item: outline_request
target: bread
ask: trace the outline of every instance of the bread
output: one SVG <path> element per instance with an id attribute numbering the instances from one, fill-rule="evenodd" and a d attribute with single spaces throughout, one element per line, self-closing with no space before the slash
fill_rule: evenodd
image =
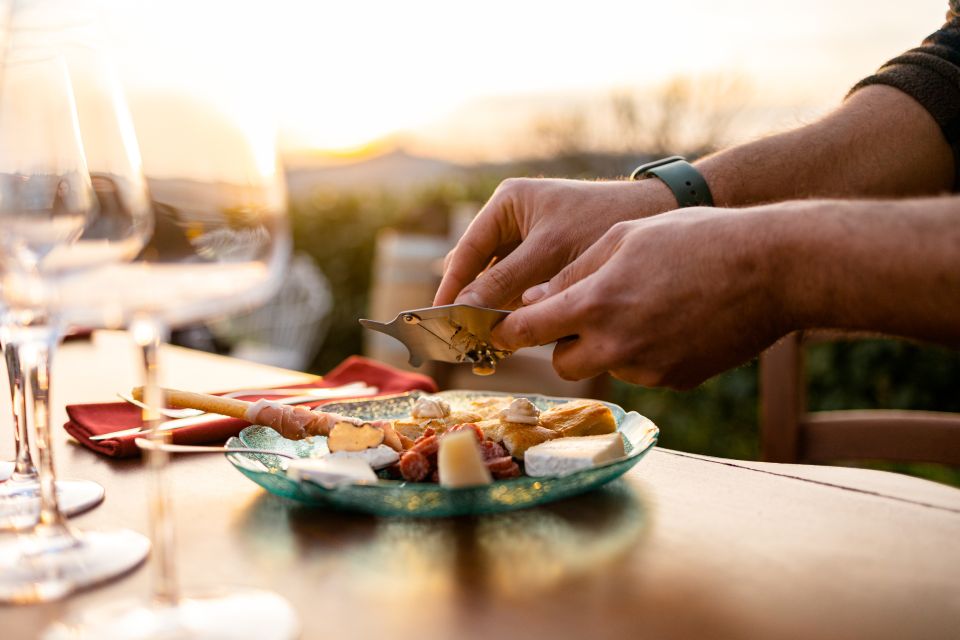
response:
<path id="1" fill-rule="evenodd" d="M 501 411 L 507 408 L 515 398 L 511 396 L 492 396 L 488 397 L 476 398 L 469 403 L 470 410 L 480 416 L 482 420 L 486 420 L 498 418 Z"/>
<path id="2" fill-rule="evenodd" d="M 414 441 L 421 436 L 426 428 L 432 428 L 439 433 L 459 424 L 479 422 L 482 418 L 478 413 L 463 411 L 454 411 L 449 415 L 441 418 L 418 418 L 408 417 L 399 419 L 393 422 L 393 426 L 396 432 Z"/>
<path id="3" fill-rule="evenodd" d="M 542 412 L 540 416 L 540 424 L 563 437 L 573 437 L 608 434 L 616 431 L 616 422 L 612 412 L 606 405 L 594 400 L 574 400 Z"/>
<path id="4" fill-rule="evenodd" d="M 479 428 L 483 431 L 485 439 L 491 440 L 495 442 L 502 442 L 504 431 L 504 425 L 499 418 L 493 418 L 481 421 L 476 423 Z"/>
<path id="5" fill-rule="evenodd" d="M 421 436 L 425 429 L 429 426 L 436 428 L 443 425 L 442 421 L 437 419 L 415 419 L 410 417 L 394 420 L 393 426 L 395 431 L 402 436 L 411 440 L 415 440 Z"/>
<path id="6" fill-rule="evenodd" d="M 510 454 L 517 459 L 522 460 L 527 449 L 543 442 L 559 437 L 556 432 L 540 426 L 518 423 L 504 423 L 503 428 L 502 443 Z"/>

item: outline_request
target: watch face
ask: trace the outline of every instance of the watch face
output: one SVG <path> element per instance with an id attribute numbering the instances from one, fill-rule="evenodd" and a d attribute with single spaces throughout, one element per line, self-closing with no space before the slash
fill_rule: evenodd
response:
<path id="1" fill-rule="evenodd" d="M 631 179 L 637 180 L 649 177 L 648 172 L 653 169 L 677 162 L 685 162 L 685 158 L 681 156 L 671 156 L 643 164 L 637 167 L 631 174 Z"/>

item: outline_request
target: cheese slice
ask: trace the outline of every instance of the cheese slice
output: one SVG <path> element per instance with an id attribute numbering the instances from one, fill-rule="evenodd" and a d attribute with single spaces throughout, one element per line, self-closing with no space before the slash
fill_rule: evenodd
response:
<path id="1" fill-rule="evenodd" d="M 596 466 L 624 456 L 625 452 L 622 437 L 618 432 L 608 434 L 579 437 L 558 438 L 541 443 L 526 450 L 524 461 L 526 474 L 530 476 L 560 476 Z"/>
<path id="2" fill-rule="evenodd" d="M 333 459 L 358 459 L 364 461 L 371 467 L 376 470 L 385 468 L 398 461 L 399 455 L 397 451 L 386 445 L 382 444 L 375 447 L 369 448 L 359 451 L 338 451 L 327 454 L 327 457 Z"/>
<path id="3" fill-rule="evenodd" d="M 444 435 L 440 440 L 438 455 L 438 472 L 440 485 L 451 488 L 465 487 L 489 484 L 492 482 L 492 477 L 483 459 L 474 431 L 466 429 Z"/>
<path id="4" fill-rule="evenodd" d="M 336 458 L 332 456 L 326 456 L 321 458 L 303 458 L 291 460 L 287 468 L 287 473 L 294 481 L 310 480 L 328 489 L 347 484 L 372 484 L 377 482 L 377 477 L 370 465 L 365 460 L 358 458 Z"/>

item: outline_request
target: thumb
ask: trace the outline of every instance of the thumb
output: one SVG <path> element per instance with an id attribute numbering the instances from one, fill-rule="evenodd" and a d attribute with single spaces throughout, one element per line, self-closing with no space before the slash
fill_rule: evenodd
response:
<path id="1" fill-rule="evenodd" d="M 592 274 L 602 267 L 619 248 L 625 235 L 629 228 L 625 223 L 618 223 L 609 230 L 574 261 L 570 263 L 547 282 L 539 284 L 524 291 L 522 298 L 523 304 L 531 304 L 557 294 L 563 291 Z"/>

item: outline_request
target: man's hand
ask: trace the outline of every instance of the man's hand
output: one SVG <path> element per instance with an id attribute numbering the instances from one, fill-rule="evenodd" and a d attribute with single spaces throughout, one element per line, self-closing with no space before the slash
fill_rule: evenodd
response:
<path id="1" fill-rule="evenodd" d="M 686 209 L 616 226 L 554 278 L 523 293 L 525 305 L 494 328 L 494 345 L 511 350 L 560 340 L 554 354 L 554 368 L 566 379 L 582 379 L 608 370 L 619 378 L 645 385 L 687 388 L 752 357 L 781 336 L 796 329 L 823 328 L 873 331 L 958 347 L 960 335 L 960 197 L 890 201 L 796 201 L 738 210 Z"/>
<path id="2" fill-rule="evenodd" d="M 764 250 L 763 238 L 750 227 L 763 226 L 756 210 L 739 212 L 700 208 L 672 212 L 643 220 L 617 224 L 594 245 L 549 282 L 527 290 L 522 299 L 530 305 L 514 312 L 496 328 L 493 337 L 496 345 L 510 350 L 560 340 L 554 352 L 554 367 L 565 379 L 582 379 L 607 371 L 622 379 L 648 386 L 692 387 L 711 376 L 747 360 L 788 331 L 776 299 L 771 296 L 771 278 L 777 272 Z"/>
<path id="3" fill-rule="evenodd" d="M 581 254 L 617 222 L 648 216 L 674 208 L 677 202 L 667 187 L 658 180 L 603 182 L 549 179 L 511 179 L 503 182 L 447 257 L 443 278 L 433 304 L 466 303 L 499 309 L 516 300 L 525 289 L 549 279 Z M 485 269 L 494 258 L 499 259 L 491 268 Z"/>

